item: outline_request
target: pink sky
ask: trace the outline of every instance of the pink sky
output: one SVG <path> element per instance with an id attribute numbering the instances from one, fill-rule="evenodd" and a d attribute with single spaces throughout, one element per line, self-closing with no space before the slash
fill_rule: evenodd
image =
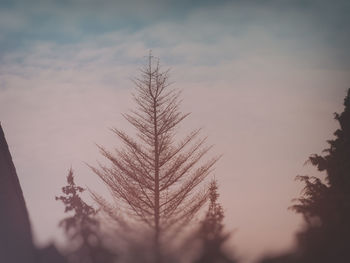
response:
<path id="1" fill-rule="evenodd" d="M 213 154 L 223 154 L 223 158 L 218 162 L 214 173 L 219 182 L 221 202 L 225 210 L 227 230 L 234 231 L 230 244 L 243 262 L 250 262 L 257 257 L 269 252 L 276 253 L 292 247 L 295 233 L 302 225 L 301 217 L 288 210 L 292 199 L 300 195 L 301 185 L 293 180 L 297 174 L 317 174 L 312 167 L 302 166 L 310 154 L 321 152 L 337 127 L 332 114 L 341 111 L 343 99 L 350 82 L 350 69 L 339 62 L 333 48 L 326 44 L 316 44 L 324 34 L 302 13 L 296 12 L 285 17 L 261 8 L 243 6 L 240 10 L 231 11 L 226 5 L 210 10 L 204 8 L 191 13 L 184 21 L 155 23 L 134 31 L 120 29 L 89 37 L 75 43 L 62 43 L 52 40 L 33 40 L 25 48 L 13 50 L 2 55 L 0 67 L 0 118 L 13 158 L 26 200 L 37 244 L 41 245 L 51 240 L 62 243 L 63 235 L 57 224 L 63 216 L 63 206 L 54 199 L 65 182 L 65 177 L 70 166 L 75 170 L 77 183 L 92 189 L 106 190 L 84 163 L 96 164 L 96 160 L 101 160 L 95 142 L 111 149 L 120 144 L 108 129 L 114 126 L 128 131 L 129 127 L 121 115 L 134 107 L 131 98 L 133 87 L 130 78 L 138 75 L 138 67 L 142 65 L 150 48 L 160 59 L 165 69 L 171 67 L 170 76 L 174 86 L 183 90 L 182 111 L 192 113 L 182 124 L 180 133 L 203 126 L 203 135 L 208 135 L 208 142 L 214 144 Z M 237 15 L 241 12 L 249 12 L 249 8 L 259 15 L 270 14 L 274 22 L 283 21 L 281 28 L 267 20 L 266 24 L 252 23 L 237 34 L 228 34 L 230 11 Z M 275 33 L 285 28 L 291 32 L 289 38 Z M 223 18 L 221 22 L 209 20 L 216 14 Z M 82 33 L 73 27 L 69 27 L 69 32 Z M 297 38 L 292 37 L 295 32 L 301 33 Z M 312 37 L 306 37 L 311 32 L 316 34 Z"/>

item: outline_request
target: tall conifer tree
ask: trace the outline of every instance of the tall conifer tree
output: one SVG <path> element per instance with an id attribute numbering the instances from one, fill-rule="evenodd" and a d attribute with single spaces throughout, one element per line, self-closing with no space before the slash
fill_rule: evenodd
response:
<path id="1" fill-rule="evenodd" d="M 155 263 L 161 262 L 161 240 L 167 232 L 177 233 L 188 224 L 205 202 L 207 198 L 205 191 L 198 191 L 198 187 L 210 172 L 218 158 L 213 158 L 205 162 L 200 162 L 211 147 L 205 146 L 205 138 L 199 138 L 200 129 L 194 131 L 176 144 L 175 136 L 178 125 L 190 114 L 184 114 L 179 111 L 179 91 L 169 88 L 168 71 L 162 71 L 157 60 L 150 54 L 147 65 L 141 69 L 141 77 L 134 79 L 136 94 L 132 95 L 137 106 L 130 114 L 122 115 L 136 130 L 138 137 L 134 138 L 119 129 L 112 130 L 124 144 L 124 148 L 118 149 L 111 153 L 103 147 L 99 147 L 101 152 L 110 162 L 111 166 L 101 165 L 97 168 L 91 167 L 94 172 L 103 180 L 122 210 L 132 218 L 139 220 L 150 228 L 154 232 Z"/>

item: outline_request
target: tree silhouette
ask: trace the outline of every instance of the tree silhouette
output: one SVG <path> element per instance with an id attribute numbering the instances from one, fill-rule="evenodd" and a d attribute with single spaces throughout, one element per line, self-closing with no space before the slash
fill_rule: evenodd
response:
<path id="1" fill-rule="evenodd" d="M 344 101 L 344 110 L 341 114 L 335 113 L 335 119 L 339 122 L 340 128 L 335 131 L 335 139 L 328 141 L 330 147 L 324 150 L 325 155 L 321 155 L 315 154 L 309 157 L 309 161 L 312 165 L 316 166 L 318 170 L 326 172 L 325 183 L 318 177 L 300 176 L 297 178 L 305 183 L 303 194 L 297 201 L 298 203 L 292 206 L 292 209 L 303 215 L 307 223 L 307 229 L 298 235 L 298 239 L 301 252 L 303 256 L 303 262 L 350 262 L 350 255 L 349 251 L 350 247 L 350 91 L 349 89 L 347 95 Z"/>
<path id="2" fill-rule="evenodd" d="M 217 200 L 219 196 L 217 182 L 213 179 L 210 184 L 209 191 L 209 197 L 210 201 L 208 210 L 203 221 L 201 222 L 201 226 L 199 231 L 198 236 L 202 244 L 201 253 L 196 263 L 231 263 L 235 262 L 232 260 L 223 252 L 222 247 L 223 243 L 229 238 L 229 234 L 224 233 L 224 226 L 223 224 L 224 214 L 222 206 L 219 204 Z"/>
<path id="3" fill-rule="evenodd" d="M 100 164 L 98 168 L 91 167 L 94 172 L 104 181 L 115 199 L 120 205 L 121 210 L 125 207 L 128 214 L 131 218 L 137 219 L 150 227 L 154 234 L 155 262 L 161 262 L 161 256 L 160 239 L 164 238 L 164 234 L 169 232 L 176 233 L 189 222 L 206 201 L 207 197 L 205 192 L 196 190 L 210 172 L 218 158 L 213 158 L 203 163 L 199 163 L 211 147 L 203 146 L 206 139 L 198 138 L 200 129 L 194 131 L 178 143 L 175 143 L 175 131 L 181 121 L 185 119 L 189 114 L 182 114 L 179 110 L 179 98 L 180 92 L 174 89 L 169 89 L 168 71 L 161 71 L 158 60 L 154 59 L 150 54 L 148 58 L 148 64 L 141 69 L 141 77 L 133 79 L 136 86 L 136 94 L 132 95 L 138 107 L 129 114 L 122 115 L 136 129 L 137 137 L 133 138 L 117 128 L 111 129 L 125 146 L 121 149 L 116 149 L 114 153 L 107 151 L 104 147 L 99 146 L 100 151 L 111 163 L 110 168 Z"/>
<path id="4" fill-rule="evenodd" d="M 99 222 L 95 217 L 97 211 L 91 206 L 87 204 L 81 199 L 80 194 L 85 191 L 85 189 L 75 184 L 74 179 L 73 170 L 70 168 L 67 178 L 68 185 L 61 188 L 64 195 L 55 198 L 61 201 L 65 206 L 65 213 L 73 212 L 73 213 L 60 221 L 59 225 L 64 228 L 64 230 L 71 241 L 75 242 L 76 250 L 70 254 L 70 260 L 75 263 L 109 263 L 114 262 L 115 254 L 110 251 L 103 246 L 101 239 L 98 233 Z"/>

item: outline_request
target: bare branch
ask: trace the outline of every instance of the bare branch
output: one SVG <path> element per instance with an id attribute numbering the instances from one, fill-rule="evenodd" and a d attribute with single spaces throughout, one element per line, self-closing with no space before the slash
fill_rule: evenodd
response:
<path id="1" fill-rule="evenodd" d="M 108 151 L 102 146 L 98 146 L 100 152 L 110 163 L 109 167 L 99 164 L 97 168 L 88 165 L 101 179 L 105 183 L 115 200 L 124 205 L 130 215 L 149 226 L 155 233 L 155 247 L 159 250 L 159 239 L 163 237 L 163 232 L 167 232 L 184 227 L 200 209 L 207 199 L 207 194 L 202 191 L 196 190 L 211 171 L 219 157 L 202 162 L 211 147 L 205 147 L 206 138 L 199 138 L 200 129 L 195 130 L 178 143 L 175 143 L 175 129 L 190 113 L 183 114 L 179 109 L 180 103 L 179 99 L 181 92 L 175 89 L 169 89 L 169 71 L 161 71 L 159 61 L 154 62 L 153 57 L 150 52 L 147 65 L 140 69 L 140 77 L 132 79 L 137 89 L 132 95 L 137 107 L 129 113 L 122 116 L 137 130 L 137 137 L 133 138 L 121 130 L 114 128 L 112 130 L 122 142 L 124 146 L 112 153 Z M 112 207 L 97 195 L 93 198 L 99 203 L 104 210 L 114 218 Z M 116 222 L 124 224 L 118 217 L 114 217 Z"/>

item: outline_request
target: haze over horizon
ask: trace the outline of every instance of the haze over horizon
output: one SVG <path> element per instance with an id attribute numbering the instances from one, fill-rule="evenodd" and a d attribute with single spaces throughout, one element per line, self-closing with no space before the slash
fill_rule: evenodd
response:
<path id="1" fill-rule="evenodd" d="M 63 244 L 63 234 L 57 223 L 64 215 L 62 205 L 55 200 L 65 182 L 68 169 L 72 166 L 78 183 L 91 189 L 104 189 L 101 183 L 84 163 L 95 164 L 100 158 L 95 142 L 111 149 L 118 146 L 118 141 L 108 129 L 115 126 L 128 131 L 130 127 L 121 115 L 134 107 L 131 97 L 134 87 L 131 78 L 139 75 L 138 68 L 144 64 L 149 50 L 159 59 L 164 69 L 171 68 L 170 77 L 173 87 L 183 89 L 181 111 L 191 112 L 178 133 L 200 127 L 214 146 L 213 153 L 224 155 L 216 165 L 215 176 L 219 181 L 220 200 L 225 210 L 227 230 L 234 231 L 229 244 L 244 262 L 249 262 L 267 253 L 278 253 L 292 248 L 295 233 L 303 227 L 301 217 L 288 210 L 292 199 L 299 196 L 302 185 L 293 180 L 297 174 L 317 174 L 314 168 L 303 165 L 310 154 L 321 152 L 337 127 L 332 113 L 341 111 L 343 99 L 350 84 L 349 43 L 350 4 L 346 1 L 197 1 L 190 4 L 185 1 L 114 1 L 110 0 L 34 1 L 14 0 L 0 2 L 0 120 L 6 136 L 28 207 L 36 243 L 41 246 L 52 240 Z"/>

